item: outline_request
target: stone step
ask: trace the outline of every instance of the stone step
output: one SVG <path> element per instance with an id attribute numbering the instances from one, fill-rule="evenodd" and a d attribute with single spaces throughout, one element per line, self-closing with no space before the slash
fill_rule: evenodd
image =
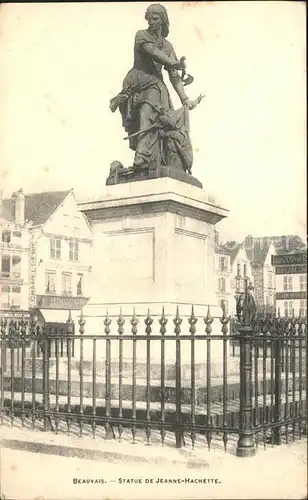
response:
<path id="1" fill-rule="evenodd" d="M 90 360 L 85 360 L 81 363 L 78 359 L 72 358 L 70 364 L 70 372 L 87 375 L 93 375 L 93 362 Z M 239 375 L 239 358 L 231 358 L 229 357 L 226 362 L 225 368 L 228 377 Z M 223 375 L 223 359 L 210 362 L 210 376 L 213 378 L 221 378 Z M 151 380 L 161 380 L 162 370 L 161 362 L 157 360 L 151 360 L 150 367 L 150 376 Z M 166 361 L 164 368 L 164 377 L 166 381 L 171 380 L 175 380 L 176 370 L 174 361 Z M 194 368 L 195 379 L 206 380 L 207 376 L 207 363 L 195 363 Z M 147 378 L 147 363 L 143 361 L 137 361 L 135 369 L 137 378 Z M 125 359 L 122 363 L 122 375 L 125 377 L 132 377 L 133 367 L 133 361 Z M 191 380 L 191 364 L 182 363 L 181 366 L 181 380 Z M 118 360 L 111 360 L 110 365 L 110 372 L 112 377 L 118 377 L 120 370 L 120 364 Z M 66 374 L 68 371 L 68 359 L 63 357 L 58 360 L 58 369 L 60 374 Z M 105 361 L 97 361 L 95 370 L 97 375 L 104 375 L 106 370 L 106 365 Z M 35 369 L 37 375 L 43 372 L 43 357 L 35 359 Z M 22 368 L 22 360 L 16 356 L 14 359 L 14 372 L 19 373 Z M 55 358 L 49 358 L 49 373 L 56 373 L 57 363 Z M 32 359 L 28 357 L 25 361 L 25 372 L 29 374 L 32 373 Z M 6 359 L 6 373 L 11 372 L 11 358 Z M 263 361 L 258 359 L 258 373 L 263 373 Z M 265 362 L 266 372 L 270 372 L 271 366 L 271 360 L 269 359 Z M 253 368 L 255 371 L 255 365 L 253 361 Z"/>
<path id="2" fill-rule="evenodd" d="M 159 382 L 150 381 L 150 390 L 148 395 L 146 380 L 137 378 L 136 382 L 135 395 L 136 401 L 146 401 L 149 396 L 150 402 L 160 402 L 162 397 L 162 390 Z M 49 377 L 49 394 L 67 397 L 68 393 L 68 383 L 67 379 L 60 378 L 57 382 L 54 377 Z M 16 375 L 13 380 L 13 388 L 14 392 L 21 392 L 23 387 L 25 393 L 32 394 L 33 384 L 32 377 L 26 376 L 24 380 L 19 376 Z M 223 390 L 223 384 L 221 379 L 217 379 L 211 385 L 210 398 L 212 402 L 222 402 L 224 393 Z M 232 381 L 229 380 L 225 390 L 227 399 L 231 401 L 239 398 L 240 388 L 239 378 Z M 197 404 L 202 404 L 206 402 L 207 398 L 207 392 L 206 381 L 196 381 L 195 398 Z M 176 398 L 176 392 L 175 381 L 170 381 L 165 385 L 164 392 L 164 398 L 166 402 L 175 404 Z M 124 378 L 121 392 L 123 401 L 127 400 L 132 401 L 133 387 L 131 378 Z M 104 378 L 97 377 L 95 385 L 95 397 L 104 399 L 106 395 L 106 386 Z M 72 374 L 70 386 L 70 396 L 80 398 L 80 377 Z M 92 377 L 83 377 L 83 397 L 93 398 L 93 384 Z M 191 385 L 186 381 L 181 384 L 181 399 L 183 403 L 188 404 L 191 402 Z M 269 377 L 265 382 L 258 380 L 258 395 L 269 394 L 271 390 L 271 381 Z M 110 386 L 110 397 L 115 400 L 119 400 L 119 382 L 117 378 L 112 378 Z M 34 390 L 35 394 L 43 394 L 43 380 L 42 376 L 36 376 Z M 4 391 L 12 391 L 12 379 L 8 376 L 4 376 Z M 304 389 L 304 381 L 298 374 L 295 378 L 294 390 L 298 390 L 301 382 L 301 388 Z M 286 390 L 286 380 L 282 377 L 281 384 L 281 391 L 283 394 Z M 293 381 L 290 379 L 287 386 L 288 391 L 293 390 Z M 255 385 L 253 382 L 252 386 L 253 394 L 255 393 Z"/>

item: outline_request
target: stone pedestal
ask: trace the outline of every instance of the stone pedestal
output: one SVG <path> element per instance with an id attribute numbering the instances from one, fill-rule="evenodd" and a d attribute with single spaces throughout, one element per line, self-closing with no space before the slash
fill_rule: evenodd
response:
<path id="1" fill-rule="evenodd" d="M 135 306 L 136 314 L 144 319 L 149 307 L 152 317 L 157 319 L 152 328 L 158 332 L 159 326 L 158 320 L 164 305 L 166 315 L 170 318 L 168 328 L 174 330 L 173 320 L 178 304 L 186 333 L 189 333 L 187 319 L 191 311 L 191 305 L 195 305 L 195 314 L 203 318 L 207 311 L 207 305 L 211 305 L 211 315 L 221 315 L 221 310 L 216 305 L 214 267 L 214 226 L 227 215 L 227 210 L 223 208 L 201 188 L 170 178 L 160 178 L 107 186 L 101 199 L 81 203 L 79 207 L 91 221 L 93 233 L 92 272 L 92 291 L 90 300 L 84 312 L 88 326 L 91 325 L 91 333 L 103 332 L 103 319 L 107 309 L 110 315 L 116 318 L 122 308 L 123 315 L 131 317 Z M 203 320 L 198 322 L 197 329 L 203 334 L 205 326 Z M 143 320 L 139 333 L 145 333 Z"/>
<path id="2" fill-rule="evenodd" d="M 81 203 L 79 207 L 91 221 L 93 233 L 92 274 L 92 292 L 89 306 L 106 304 L 135 305 L 139 303 L 208 304 L 215 304 L 214 263 L 214 225 L 227 215 L 227 211 L 206 195 L 203 189 L 169 178 L 156 179 L 108 186 L 100 200 Z"/>

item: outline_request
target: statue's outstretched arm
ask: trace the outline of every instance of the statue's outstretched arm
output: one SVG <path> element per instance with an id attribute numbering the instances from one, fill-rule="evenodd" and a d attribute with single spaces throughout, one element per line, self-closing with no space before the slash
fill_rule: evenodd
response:
<path id="1" fill-rule="evenodd" d="M 182 70 L 182 63 L 179 61 L 175 59 L 171 58 L 163 51 L 154 46 L 152 43 L 145 43 L 142 47 L 143 51 L 144 51 L 150 56 L 158 62 L 165 66 L 168 69 Z"/>
<path id="2" fill-rule="evenodd" d="M 174 89 L 178 95 L 180 99 L 182 104 L 189 100 L 188 96 L 186 95 L 182 81 L 180 76 L 176 70 L 172 69 L 171 68 L 168 72 L 170 81 Z"/>

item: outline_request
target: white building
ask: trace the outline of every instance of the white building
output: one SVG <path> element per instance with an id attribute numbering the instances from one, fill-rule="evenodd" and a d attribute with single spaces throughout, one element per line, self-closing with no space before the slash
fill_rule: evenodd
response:
<path id="1" fill-rule="evenodd" d="M 243 245 L 250 260 L 253 272 L 253 280 L 257 304 L 261 310 L 265 310 L 269 312 L 274 312 L 277 308 L 276 299 L 278 290 L 276 281 L 277 277 L 273 263 L 274 256 L 291 252 L 304 247 L 304 242 L 297 235 L 284 235 L 280 236 L 256 237 L 248 236 L 243 243 Z"/>
<path id="2" fill-rule="evenodd" d="M 12 199 L 0 200 L 0 311 L 9 311 L 28 310 L 29 283 L 29 248 L 31 235 L 25 224 L 24 201 L 24 195 L 21 190 L 12 195 Z"/>
<path id="3" fill-rule="evenodd" d="M 228 314 L 234 315 L 236 311 L 236 299 L 238 295 L 244 291 L 245 278 L 247 278 L 251 281 L 253 281 L 252 267 L 250 261 L 244 248 L 236 242 L 228 242 L 224 244 L 218 244 L 218 235 L 216 232 L 215 259 L 215 272 L 217 279 L 217 286 L 216 291 L 217 303 L 222 307 L 224 306 Z"/>
<path id="4" fill-rule="evenodd" d="M 31 222 L 32 241 L 30 251 L 30 257 L 33 264 L 30 271 L 30 307 L 39 309 L 46 320 L 54 321 L 59 320 L 66 321 L 68 310 L 80 312 L 81 308 L 86 304 L 90 296 L 91 248 L 91 227 L 85 216 L 78 209 L 73 190 L 68 191 L 37 193 L 26 197 L 26 212 Z"/>
<path id="5" fill-rule="evenodd" d="M 216 286 L 216 291 L 217 303 L 221 308 L 225 308 L 227 315 L 232 308 L 232 301 L 231 272 L 231 252 L 223 245 L 216 244 L 215 251 L 215 264 Z"/>
<path id="6" fill-rule="evenodd" d="M 27 292 L 24 299 L 23 307 L 36 312 L 40 318 L 48 322 L 63 322 L 67 320 L 69 310 L 80 313 L 81 308 L 86 304 L 90 296 L 91 248 L 92 241 L 90 224 L 84 215 L 78 209 L 73 190 L 65 191 L 45 192 L 23 195 L 20 199 L 20 210 L 24 215 L 24 220 L 30 236 L 28 245 L 24 250 L 27 263 L 25 274 L 27 278 Z M 6 206 L 12 210 L 13 205 L 12 200 L 6 200 Z"/>

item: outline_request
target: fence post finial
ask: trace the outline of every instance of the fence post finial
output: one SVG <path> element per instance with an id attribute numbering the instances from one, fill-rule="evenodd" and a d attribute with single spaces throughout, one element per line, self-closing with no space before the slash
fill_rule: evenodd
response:
<path id="1" fill-rule="evenodd" d="M 205 316 L 204 321 L 206 325 L 206 333 L 209 334 L 213 331 L 212 330 L 211 324 L 213 323 L 214 319 L 211 315 L 210 312 L 210 306 L 208 305 L 206 317 Z"/>
<path id="2" fill-rule="evenodd" d="M 191 335 L 194 335 L 196 332 L 196 328 L 195 326 L 198 320 L 195 315 L 194 312 L 194 307 L 192 304 L 191 313 L 191 314 L 189 318 L 188 317 L 188 321 L 190 325 L 190 331 Z"/>
<path id="3" fill-rule="evenodd" d="M 67 323 L 70 323 L 72 321 L 71 310 L 70 308 L 69 311 Z"/>
<path id="4" fill-rule="evenodd" d="M 108 313 L 108 308 L 106 311 L 106 315 L 104 321 L 105 329 L 105 333 L 107 336 L 110 332 L 110 328 L 111 320 Z"/>
<path id="5" fill-rule="evenodd" d="M 151 334 L 152 330 L 151 326 L 153 322 L 153 320 L 150 315 L 150 309 L 148 309 L 148 312 L 146 317 L 144 321 L 146 325 L 146 334 L 149 335 Z"/>
<path id="6" fill-rule="evenodd" d="M 166 332 L 166 325 L 168 321 L 168 320 L 165 315 L 164 306 L 162 308 L 162 315 L 160 319 L 159 320 L 160 326 L 161 324 L 160 330 L 160 332 L 163 336 Z"/>
<path id="7" fill-rule="evenodd" d="M 243 327 L 247 326 L 251 326 L 255 320 L 257 311 L 256 308 L 256 303 L 254 297 L 252 293 L 253 287 L 251 282 L 247 278 L 245 281 L 245 288 L 244 293 L 240 294 L 237 300 L 236 306 L 236 310 L 237 316 L 239 321 Z"/>
<path id="8" fill-rule="evenodd" d="M 131 320 L 130 321 L 132 327 L 131 331 L 133 335 L 136 335 L 137 333 L 137 326 L 139 322 L 138 318 L 136 317 L 135 308 L 134 306 L 133 311 L 133 315 Z"/>

